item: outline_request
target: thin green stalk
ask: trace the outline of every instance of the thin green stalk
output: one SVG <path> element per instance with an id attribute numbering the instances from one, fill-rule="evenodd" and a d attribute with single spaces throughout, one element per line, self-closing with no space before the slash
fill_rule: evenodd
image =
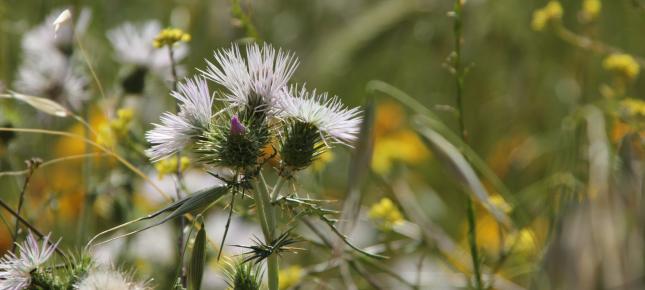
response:
<path id="1" fill-rule="evenodd" d="M 187 285 L 187 279 L 186 270 L 183 264 L 183 256 L 182 249 L 184 248 L 185 240 L 183 232 L 186 224 L 186 218 L 183 216 L 179 218 L 179 229 L 178 240 L 177 242 L 178 246 L 179 264 L 181 268 L 181 273 L 180 277 L 182 286 L 185 288 Z M 174 52 L 172 43 L 171 45 L 167 45 L 169 54 L 171 71 L 172 77 L 172 90 L 177 91 L 178 78 L 176 64 L 174 57 Z M 177 200 L 180 200 L 182 196 L 181 191 L 181 186 L 183 178 L 181 170 L 181 152 L 177 152 L 176 155 L 177 160 L 176 177 L 176 182 L 175 186 L 176 196 Z M 179 105 L 177 102 L 176 110 L 179 111 Z"/>
<path id="2" fill-rule="evenodd" d="M 457 103 L 459 114 L 459 126 L 463 140 L 467 143 L 468 137 L 464 122 L 463 96 L 464 76 L 464 70 L 462 66 L 461 59 L 462 29 L 462 16 L 463 0 L 456 0 L 454 6 L 453 15 L 455 19 L 453 28 L 455 36 L 454 43 L 455 48 L 453 65 L 455 77 Z M 479 290 L 483 289 L 480 266 L 480 262 L 476 234 L 476 222 L 475 213 L 471 196 L 467 195 L 466 199 L 468 227 L 468 238 L 473 267 L 473 273 L 475 277 L 475 288 Z"/>
<path id="3" fill-rule="evenodd" d="M 260 174 L 259 179 L 254 184 L 254 189 L 255 199 L 258 217 L 260 220 L 264 236 L 265 236 L 265 243 L 269 244 L 273 241 L 275 225 L 275 215 L 273 206 L 270 202 L 269 194 L 264 177 Z M 267 260 L 267 270 L 269 285 L 269 290 L 278 290 L 278 274 L 279 270 L 278 257 L 276 254 L 271 254 Z"/>
<path id="4" fill-rule="evenodd" d="M 29 170 L 24 182 L 22 189 L 20 193 L 19 201 L 17 209 L 17 215 L 21 215 L 20 214 L 24 201 L 24 197 L 26 193 L 29 183 L 34 171 L 38 165 L 30 161 L 28 161 Z M 16 221 L 15 226 L 13 237 L 14 237 L 14 243 L 11 252 L 16 252 L 17 246 L 16 240 L 18 237 L 20 226 L 20 221 L 18 217 L 16 217 Z"/>

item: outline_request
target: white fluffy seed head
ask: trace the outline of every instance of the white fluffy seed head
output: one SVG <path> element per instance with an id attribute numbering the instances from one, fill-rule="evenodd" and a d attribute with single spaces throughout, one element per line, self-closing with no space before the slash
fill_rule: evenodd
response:
<path id="1" fill-rule="evenodd" d="M 270 45 L 265 43 L 261 46 L 255 43 L 246 46 L 246 58 L 243 57 L 238 46 L 233 44 L 231 48 L 214 51 L 215 64 L 207 61 L 207 70 L 200 70 L 204 76 L 227 89 L 229 93 L 223 94 L 223 100 L 234 107 L 248 106 L 256 103 L 254 98 L 259 98 L 265 109 L 268 113 L 272 112 L 281 94 L 298 65 L 298 59 L 291 53 L 275 49 Z"/>
<path id="2" fill-rule="evenodd" d="M 196 77 L 193 79 L 187 79 L 178 85 L 178 90 L 170 94 L 179 101 L 179 112 L 175 114 L 168 112 L 164 113 L 161 117 L 161 124 L 154 124 L 154 128 L 146 133 L 146 139 L 152 146 L 146 152 L 152 161 L 158 161 L 167 157 L 181 150 L 195 138 L 201 135 L 204 130 L 208 128 L 212 114 L 213 98 L 210 93 L 207 83 L 203 78 Z"/>
<path id="3" fill-rule="evenodd" d="M 278 106 L 278 116 L 284 120 L 292 119 L 315 125 L 324 137 L 329 137 L 335 142 L 349 145 L 356 140 L 360 129 L 360 125 L 362 121 L 361 110 L 357 107 L 350 109 L 343 105 L 341 101 L 337 96 L 329 97 L 327 93 L 317 93 L 316 90 L 311 91 L 307 91 L 305 87 L 292 86 L 288 91 L 284 89 L 283 96 L 279 99 Z"/>

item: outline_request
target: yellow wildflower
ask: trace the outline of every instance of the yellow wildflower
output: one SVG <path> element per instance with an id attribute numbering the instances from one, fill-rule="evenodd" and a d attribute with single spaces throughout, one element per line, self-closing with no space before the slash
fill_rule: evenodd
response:
<path id="1" fill-rule="evenodd" d="M 391 230 L 393 226 L 400 224 L 404 221 L 402 214 L 394 204 L 389 198 L 382 198 L 379 202 L 373 205 L 370 209 L 368 216 L 372 219 L 378 222 L 381 229 L 386 230 Z"/>
<path id="2" fill-rule="evenodd" d="M 512 206 L 507 203 L 502 196 L 495 194 L 497 195 L 492 195 L 489 199 L 490 202 L 497 208 L 508 214 L 512 211 Z"/>
<path id="3" fill-rule="evenodd" d="M 178 42 L 189 42 L 191 39 L 191 35 L 178 28 L 166 28 L 159 33 L 155 38 L 153 42 L 154 47 L 159 48 L 165 46 L 169 46 L 173 45 Z"/>
<path id="4" fill-rule="evenodd" d="M 539 31 L 543 30 L 546 25 L 552 21 L 561 20 L 563 13 L 563 9 L 559 1 L 550 1 L 546 6 L 542 8 L 535 11 L 533 17 L 531 25 L 534 30 Z"/>
<path id="5" fill-rule="evenodd" d="M 632 98 L 626 98 L 620 102 L 620 106 L 622 110 L 630 116 L 637 117 L 645 117 L 645 102 L 641 100 Z"/>
<path id="6" fill-rule="evenodd" d="M 388 173 L 395 162 L 400 161 L 410 165 L 418 164 L 426 160 L 430 154 L 428 150 L 416 133 L 410 130 L 402 130 L 400 131 L 377 139 L 375 143 L 372 161 L 372 169 L 379 174 L 384 174 Z"/>
<path id="7" fill-rule="evenodd" d="M 118 138 L 126 136 L 129 129 L 129 126 L 134 115 L 134 110 L 130 108 L 122 108 L 117 111 L 117 118 L 109 121 L 110 122 L 99 124 L 97 131 L 97 143 L 109 147 L 111 147 L 115 145 Z"/>
<path id="8" fill-rule="evenodd" d="M 607 70 L 618 74 L 624 77 L 628 80 L 634 80 L 638 75 L 640 70 L 640 66 L 636 60 L 632 56 L 628 54 L 612 54 L 606 58 L 603 62 L 603 67 Z"/>
<path id="9" fill-rule="evenodd" d="M 584 0 L 582 8 L 582 15 L 584 20 L 587 21 L 591 21 L 595 19 L 599 14 L 601 10 L 602 5 L 600 0 Z"/>
<path id="10" fill-rule="evenodd" d="M 177 172 L 178 166 L 177 161 L 177 157 L 170 157 L 172 158 L 167 158 L 160 161 L 155 164 L 155 167 L 158 172 L 158 177 L 161 178 L 168 174 L 173 174 Z M 190 163 L 190 159 L 184 156 L 182 156 L 180 160 L 180 170 L 183 171 L 189 167 Z"/>
<path id="11" fill-rule="evenodd" d="M 279 289 L 283 290 L 288 289 L 297 285 L 300 283 L 303 273 L 303 269 L 299 266 L 295 265 L 288 268 L 279 271 Z"/>
<path id="12" fill-rule="evenodd" d="M 530 229 L 526 228 L 512 234 L 506 239 L 505 243 L 506 249 L 513 249 L 513 252 L 530 253 L 534 251 L 537 247 L 537 242 L 535 238 L 535 233 Z"/>

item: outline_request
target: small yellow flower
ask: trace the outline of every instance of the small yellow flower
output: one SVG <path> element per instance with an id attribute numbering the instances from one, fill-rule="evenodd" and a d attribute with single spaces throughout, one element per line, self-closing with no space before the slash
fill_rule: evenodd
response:
<path id="1" fill-rule="evenodd" d="M 537 242 L 535 238 L 535 233 L 531 229 L 525 228 L 516 233 L 511 234 L 506 240 L 505 243 L 506 248 L 509 249 L 512 247 L 514 252 L 525 253 L 530 253 L 534 251 L 537 247 Z"/>
<path id="2" fill-rule="evenodd" d="M 621 108 L 628 116 L 633 117 L 645 117 L 645 102 L 641 100 L 632 98 L 626 98 L 620 102 L 620 106 Z"/>
<path id="3" fill-rule="evenodd" d="M 380 228 L 387 231 L 391 230 L 393 226 L 403 223 L 404 219 L 401 213 L 391 200 L 388 198 L 383 198 L 377 203 L 372 206 L 368 214 L 369 217 L 377 222 L 378 222 Z"/>
<path id="4" fill-rule="evenodd" d="M 303 273 L 302 267 L 296 265 L 279 271 L 279 289 L 283 290 L 288 289 L 297 285 L 300 283 Z"/>
<path id="5" fill-rule="evenodd" d="M 638 75 L 640 71 L 640 65 L 631 55 L 627 54 L 612 54 L 606 58 L 603 62 L 603 67 L 607 70 L 615 73 L 620 75 L 624 77 L 628 80 L 634 80 Z"/>
<path id="6" fill-rule="evenodd" d="M 162 178 L 168 174 L 173 174 L 177 172 L 178 166 L 176 157 L 170 157 L 172 158 L 167 158 L 160 161 L 155 164 L 155 167 L 158 172 L 158 178 Z M 182 156 L 180 160 L 180 170 L 183 171 L 189 167 L 190 163 L 190 159 L 184 156 Z"/>
<path id="7" fill-rule="evenodd" d="M 497 208 L 508 214 L 512 211 L 512 206 L 507 203 L 502 196 L 498 195 L 492 195 L 489 199 L 490 203 L 492 204 Z"/>
<path id="8" fill-rule="evenodd" d="M 531 25 L 534 30 L 539 31 L 543 30 L 546 25 L 551 22 L 557 20 L 561 20 L 563 13 L 563 9 L 559 1 L 550 1 L 546 6 L 542 8 L 535 11 L 534 12 Z"/>
<path id="9" fill-rule="evenodd" d="M 582 15 L 585 21 L 591 21 L 595 19 L 599 14 L 601 10 L 602 5 L 600 0 L 584 0 L 582 8 Z"/>
<path id="10" fill-rule="evenodd" d="M 156 48 L 160 48 L 166 46 L 170 46 L 175 44 L 178 42 L 188 42 L 192 39 L 191 35 L 178 28 L 166 28 L 157 35 L 153 41 L 153 46 Z"/>
<path id="11" fill-rule="evenodd" d="M 122 108 L 117 111 L 117 118 L 100 124 L 97 129 L 97 143 L 98 143 L 107 147 L 112 147 L 116 144 L 118 139 L 123 137 L 127 135 L 129 127 L 134 115 L 133 109 L 129 108 Z"/>

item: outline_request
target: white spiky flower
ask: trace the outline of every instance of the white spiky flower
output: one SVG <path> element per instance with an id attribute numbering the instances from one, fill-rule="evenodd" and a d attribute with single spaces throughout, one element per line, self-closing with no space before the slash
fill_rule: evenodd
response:
<path id="1" fill-rule="evenodd" d="M 147 68 L 161 76 L 164 77 L 169 76 L 171 63 L 168 51 L 164 49 L 157 49 L 152 45 L 155 38 L 162 29 L 161 24 L 155 20 L 145 22 L 135 24 L 127 22 L 107 32 L 107 36 L 116 52 L 115 56 L 119 62 L 130 64 Z M 188 46 L 184 43 L 178 43 L 174 49 L 173 56 L 176 62 L 185 58 L 188 53 Z"/>
<path id="2" fill-rule="evenodd" d="M 75 289 L 82 290 L 141 290 L 148 289 L 145 285 L 136 282 L 130 281 L 130 278 L 126 275 L 118 271 L 108 268 L 102 267 L 98 267 L 89 271 L 85 277 L 74 286 Z"/>
<path id="3" fill-rule="evenodd" d="M 179 112 L 175 114 L 168 112 L 164 113 L 161 117 L 161 124 L 154 124 L 154 128 L 146 133 L 146 139 L 153 146 L 146 151 L 152 161 L 158 161 L 167 157 L 179 151 L 202 133 L 209 126 L 212 115 L 213 98 L 209 90 L 206 80 L 200 77 L 196 77 L 193 79 L 187 79 L 182 83 L 178 83 L 178 90 L 170 94 L 179 101 Z"/>
<path id="4" fill-rule="evenodd" d="M 22 42 L 22 47 L 26 52 L 33 53 L 41 50 L 48 51 L 57 50 L 63 53 L 69 53 L 75 36 L 79 36 L 84 34 L 89 24 L 91 17 L 91 11 L 86 8 L 81 10 L 78 18 L 75 22 L 73 26 L 68 24 L 64 24 L 57 22 L 63 13 L 70 10 L 57 9 L 53 10 L 45 19 L 42 23 L 28 31 L 24 36 Z M 59 23 L 58 29 L 51 24 Z"/>
<path id="5" fill-rule="evenodd" d="M 63 55 L 55 51 L 50 51 L 40 50 L 36 52 L 26 51 L 25 59 L 18 70 L 18 75 L 14 84 L 17 91 L 24 94 L 47 98 L 51 99 L 60 103 L 67 104 L 76 109 L 80 108 L 83 102 L 89 99 L 87 88 L 88 80 L 84 77 L 72 69 L 67 58 Z"/>
<path id="6" fill-rule="evenodd" d="M 40 247 L 37 240 L 30 231 L 24 244 L 17 244 L 19 249 L 19 254 L 17 257 L 14 253 L 8 252 L 0 261 L 0 289 L 13 290 L 18 290 L 25 289 L 31 285 L 31 272 L 46 262 L 52 255 L 58 243 L 50 245 L 49 242 L 50 235 L 45 236 Z"/>
<path id="7" fill-rule="evenodd" d="M 337 96 L 329 97 L 327 93 L 317 93 L 316 90 L 311 91 L 307 91 L 305 87 L 292 86 L 289 90 L 283 92 L 284 96 L 280 100 L 278 104 L 279 110 L 278 117 L 287 120 L 291 119 L 314 125 L 320 132 L 324 141 L 327 136 L 335 142 L 349 145 L 356 140 L 359 132 L 362 119 L 360 107 L 347 108 Z"/>
<path id="8" fill-rule="evenodd" d="M 204 76 L 227 89 L 229 93 L 225 93 L 222 100 L 235 107 L 254 106 L 258 100 L 265 111 L 272 113 L 276 103 L 298 65 L 298 60 L 293 54 L 280 49 L 276 51 L 271 45 L 265 43 L 261 47 L 256 43 L 246 46 L 246 58 L 242 57 L 239 47 L 235 45 L 228 49 L 222 49 L 214 52 L 215 63 L 207 61 L 207 70 L 200 70 Z"/>

